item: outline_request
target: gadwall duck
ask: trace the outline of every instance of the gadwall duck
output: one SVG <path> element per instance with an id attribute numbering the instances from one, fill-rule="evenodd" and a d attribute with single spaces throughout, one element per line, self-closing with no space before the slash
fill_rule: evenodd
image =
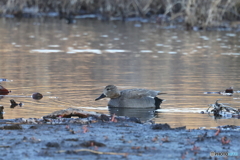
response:
<path id="1" fill-rule="evenodd" d="M 95 99 L 95 101 L 106 97 L 111 99 L 110 100 L 108 103 L 108 106 L 111 107 L 115 107 L 134 108 L 151 108 L 160 109 L 160 106 L 161 104 L 164 100 L 157 97 L 156 96 L 161 94 L 165 94 L 167 93 L 162 93 L 159 91 L 143 89 L 128 89 L 120 91 L 119 91 L 117 87 L 113 85 L 110 85 L 106 86 L 103 92 L 99 97 Z"/>

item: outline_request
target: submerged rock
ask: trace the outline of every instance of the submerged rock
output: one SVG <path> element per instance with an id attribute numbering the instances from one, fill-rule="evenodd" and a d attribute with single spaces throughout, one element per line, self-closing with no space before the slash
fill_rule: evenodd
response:
<path id="1" fill-rule="evenodd" d="M 56 111 L 43 117 L 44 118 L 60 118 L 58 117 L 65 118 L 71 118 L 72 116 L 76 116 L 80 118 L 86 118 L 90 116 L 96 116 L 100 117 L 102 115 L 96 112 L 85 111 L 81 109 L 73 108 L 68 108 L 68 109 Z"/>
<path id="2" fill-rule="evenodd" d="M 8 125 L 1 127 L 0 128 L 0 129 L 7 130 L 14 130 L 23 129 L 21 125 L 17 124 L 12 124 L 14 125 Z"/>
<path id="3" fill-rule="evenodd" d="M 80 144 L 81 146 L 86 147 L 92 147 L 93 146 L 102 147 L 106 146 L 106 145 L 100 142 L 97 142 L 93 140 L 89 140 L 91 141 L 86 141 Z"/>
<path id="4" fill-rule="evenodd" d="M 153 130 L 172 130 L 170 129 L 179 130 L 185 130 L 186 128 L 186 126 L 174 128 L 171 128 L 169 124 L 165 123 L 166 124 L 153 124 L 152 127 Z"/>

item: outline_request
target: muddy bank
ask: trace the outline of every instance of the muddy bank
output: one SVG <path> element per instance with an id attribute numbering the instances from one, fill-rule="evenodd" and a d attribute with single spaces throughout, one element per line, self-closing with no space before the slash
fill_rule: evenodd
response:
<path id="1" fill-rule="evenodd" d="M 116 122 L 109 121 L 105 122 L 100 122 L 85 124 L 78 123 L 58 124 L 19 124 L 13 124 L 10 121 L 2 120 L 0 126 L 1 141 L 0 150 L 0 159 L 113 159 L 159 159 L 160 156 L 162 159 L 214 159 L 210 155 L 211 151 L 220 152 L 225 152 L 239 154 L 240 152 L 240 145 L 239 147 L 240 135 L 239 128 L 232 126 L 232 129 L 210 130 L 202 130 L 198 129 L 190 130 L 186 130 L 185 127 L 173 129 L 166 124 L 137 123 L 128 121 Z M 239 159 L 240 155 L 239 156 L 225 157 L 229 159 Z"/>

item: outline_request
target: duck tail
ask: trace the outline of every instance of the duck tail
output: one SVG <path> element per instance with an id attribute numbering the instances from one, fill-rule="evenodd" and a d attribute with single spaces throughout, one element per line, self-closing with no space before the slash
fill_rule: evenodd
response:
<path id="1" fill-rule="evenodd" d="M 166 100 L 162 99 L 161 99 L 157 97 L 154 97 L 155 103 L 155 110 L 160 109 L 161 103 Z"/>

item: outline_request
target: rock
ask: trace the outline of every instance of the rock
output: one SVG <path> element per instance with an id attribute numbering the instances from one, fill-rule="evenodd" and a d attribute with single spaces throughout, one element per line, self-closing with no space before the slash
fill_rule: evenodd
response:
<path id="1" fill-rule="evenodd" d="M 98 142 L 97 142 L 93 140 L 89 140 L 91 141 L 87 141 L 80 144 L 81 146 L 85 147 L 89 147 L 93 146 L 102 147 L 107 146 L 105 144 Z"/>
<path id="2" fill-rule="evenodd" d="M 152 129 L 165 130 L 169 130 L 172 128 L 166 123 L 164 124 L 156 124 L 152 125 Z"/>
<path id="3" fill-rule="evenodd" d="M 56 118 L 60 117 L 65 118 L 71 118 L 72 116 L 76 116 L 80 118 L 86 118 L 90 116 L 96 116 L 100 117 L 102 115 L 96 112 L 85 111 L 81 109 L 73 108 L 68 108 L 68 109 L 57 111 L 54 112 L 50 114 L 43 117 L 44 118 Z"/>
<path id="4" fill-rule="evenodd" d="M 52 147 L 59 148 L 61 146 L 56 142 L 49 142 L 45 145 L 48 147 Z"/>
<path id="5" fill-rule="evenodd" d="M 23 129 L 21 125 L 17 124 L 12 124 L 14 125 L 8 125 L 4 126 L 1 128 L 0 129 L 9 130 L 14 130 Z"/>

